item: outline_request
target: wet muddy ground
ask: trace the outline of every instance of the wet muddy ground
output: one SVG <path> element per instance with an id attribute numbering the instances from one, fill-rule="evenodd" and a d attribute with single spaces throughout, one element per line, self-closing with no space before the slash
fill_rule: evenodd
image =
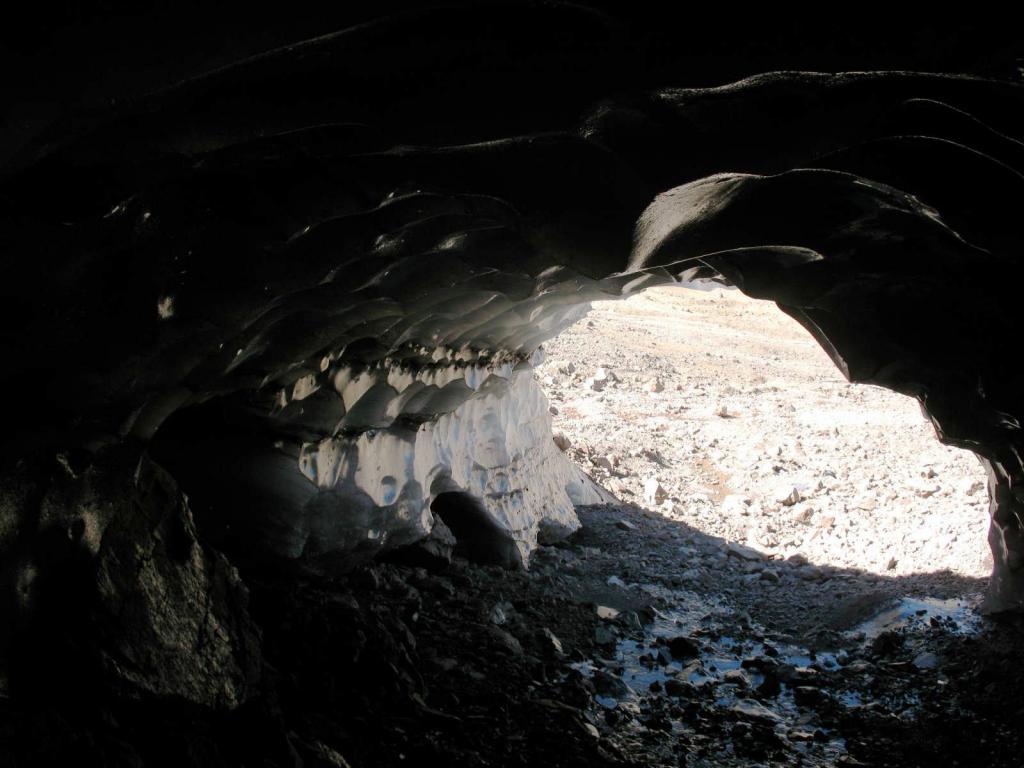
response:
<path id="1" fill-rule="evenodd" d="M 568 544 L 540 549 L 529 574 L 494 574 L 478 582 L 481 592 L 463 595 L 493 650 L 445 620 L 445 654 L 422 647 L 434 670 L 423 675 L 438 709 L 456 717 L 476 717 L 492 746 L 465 753 L 440 734 L 431 746 L 454 764 L 509 765 L 542 751 L 546 764 L 607 763 L 626 765 L 748 766 L 769 765 L 1019 765 L 1020 676 L 1012 667 L 1021 638 L 1019 626 L 982 621 L 972 609 L 981 584 L 950 577 L 946 592 L 934 595 L 936 580 L 895 579 L 849 582 L 841 570 L 826 570 L 824 579 L 803 580 L 788 586 L 767 578 L 725 543 L 636 508 L 607 506 L 580 509 L 584 529 Z M 724 554 L 714 582 L 693 584 L 685 576 L 695 553 Z M 474 715 L 461 708 L 475 685 L 484 687 Z M 553 722 L 561 723 L 562 738 L 552 742 Z M 803 564 L 772 563 L 780 573 Z M 519 640 L 521 652 L 505 635 Z"/>
<path id="2" fill-rule="evenodd" d="M 973 609 L 982 582 L 948 576 L 946 589 L 936 592 L 937 579 L 851 579 L 840 569 L 823 569 L 823 578 L 784 583 L 783 576 L 805 564 L 745 560 L 725 542 L 636 507 L 602 506 L 579 509 L 584 528 L 569 542 L 539 549 L 529 572 L 508 572 L 459 562 L 438 575 L 387 567 L 388 576 L 418 591 L 417 616 L 406 623 L 416 643 L 408 658 L 422 685 L 406 720 L 369 717 L 336 746 L 353 765 L 448 765 L 795 766 L 1020 766 L 1021 674 L 1015 664 L 1024 635 L 1020 624 L 982 620 Z M 693 582 L 686 575 L 694 558 L 708 554 L 719 562 L 714 580 Z M 768 566 L 783 575 L 778 581 L 761 575 Z"/>
<path id="3" fill-rule="evenodd" d="M 570 549 L 544 554 L 615 587 L 618 615 L 602 610 L 598 628 L 599 654 L 573 667 L 595 685 L 595 709 L 617 748 L 641 765 L 1016 765 L 1018 740 L 1012 723 L 1019 706 L 1010 679 L 988 680 L 980 697 L 978 687 L 1000 661 L 1000 654 L 989 655 L 988 646 L 1002 649 L 1008 677 L 1019 629 L 982 620 L 974 610 L 981 582 L 949 576 L 943 581 L 932 577 L 872 579 L 860 573 L 827 568 L 816 579 L 785 579 L 806 566 L 799 562 L 747 560 L 727 543 L 634 508 L 598 507 L 580 510 L 585 527 Z M 696 584 L 684 576 L 695 554 L 720 559 L 715 580 Z M 768 567 L 781 577 L 764 579 Z"/>

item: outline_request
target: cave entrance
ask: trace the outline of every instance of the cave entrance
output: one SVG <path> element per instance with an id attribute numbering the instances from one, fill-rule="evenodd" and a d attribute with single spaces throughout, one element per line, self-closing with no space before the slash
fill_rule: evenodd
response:
<path id="1" fill-rule="evenodd" d="M 551 403 L 556 441 L 578 465 L 618 498 L 719 538 L 752 547 L 775 559 L 799 558 L 887 578 L 935 571 L 971 578 L 986 578 L 991 571 L 984 469 L 970 452 L 942 445 L 915 400 L 880 387 L 850 384 L 806 331 L 776 307 L 715 283 L 653 288 L 623 301 L 595 302 L 592 313 L 545 345 L 546 358 L 535 373 Z"/>

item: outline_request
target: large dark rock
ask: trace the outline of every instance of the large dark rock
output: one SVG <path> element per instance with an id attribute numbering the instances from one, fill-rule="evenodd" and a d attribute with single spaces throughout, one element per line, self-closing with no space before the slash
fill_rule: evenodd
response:
<path id="1" fill-rule="evenodd" d="M 165 471 L 145 457 L 140 461 L 133 489 L 126 496 L 124 506 L 104 532 L 97 563 L 97 609 L 94 617 L 104 673 L 130 696 L 174 697 L 217 709 L 231 709 L 246 701 L 258 681 L 260 664 L 259 633 L 248 614 L 248 592 L 237 571 L 224 556 L 203 546 L 197 539 L 195 525 L 186 499 Z"/>
<path id="2" fill-rule="evenodd" d="M 231 709 L 246 701 L 260 679 L 259 632 L 248 615 L 248 593 L 237 572 L 222 554 L 200 543 L 188 501 L 168 472 L 131 448 L 104 452 L 81 466 L 61 455 L 22 497 L 25 513 L 13 544 L 6 548 L 2 598 L 11 609 L 2 640 L 12 693 L 45 702 L 60 689 L 70 702 L 108 695 L 138 699 L 173 701 L 215 709 Z"/>

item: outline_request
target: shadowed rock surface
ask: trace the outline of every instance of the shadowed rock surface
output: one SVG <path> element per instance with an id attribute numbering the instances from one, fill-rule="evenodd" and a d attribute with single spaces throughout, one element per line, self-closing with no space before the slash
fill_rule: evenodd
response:
<path id="1" fill-rule="evenodd" d="M 374 558 L 443 566 L 452 553 L 490 564 L 525 567 L 537 545 L 558 542 L 580 527 L 574 507 L 605 498 L 553 445 L 545 400 L 528 373 L 539 345 L 582 316 L 588 302 L 682 279 L 715 278 L 777 305 L 807 328 L 851 381 L 879 384 L 918 398 L 943 441 L 976 451 L 988 466 L 994 564 L 987 605 L 994 613 L 1024 607 L 1022 384 L 1015 354 L 1020 339 L 1018 210 L 1024 194 L 1024 97 L 1011 33 L 970 26 L 959 35 L 942 30 L 898 56 L 866 33 L 864 48 L 836 52 L 820 33 L 803 58 L 790 52 L 808 29 L 740 22 L 737 40 L 752 71 L 737 71 L 735 51 L 680 46 L 669 21 L 636 8 L 456 3 L 451 8 L 355 10 L 328 35 L 292 20 L 275 33 L 212 11 L 205 23 L 234 41 L 132 74 L 132 53 L 72 99 L 58 82 L 81 54 L 78 42 L 40 68 L 40 111 L 21 104 L 6 122 L 0 179 L 0 380 L 14 396 L 0 447 L 0 591 L 13 619 L 0 630 L 1 690 L 29 701 L 43 680 L 75 679 L 72 710 L 101 688 L 116 708 L 139 697 L 172 720 L 230 733 L 265 721 L 279 738 L 273 762 L 344 764 L 325 742 L 290 739 L 281 713 L 305 705 L 274 654 L 305 653 L 289 622 L 261 640 L 294 606 L 272 597 L 250 618 L 243 578 L 267 579 L 263 595 L 290 594 L 340 612 L 328 635 L 351 620 L 349 665 L 383 638 L 366 701 L 420 690 L 402 603 L 365 610 L 332 593 L 330 581 L 361 573 L 383 589 Z M 100 41 L 124 37 L 140 63 L 147 21 L 109 14 L 95 21 L 55 19 Z M 61 34 L 33 49 L 32 26 L 12 60 L 39 64 L 60 45 Z M 247 763 L 215 739 L 185 761 Z M 113 761 L 143 759 L 121 744 L 99 752 Z M 171 24 L 167 47 L 190 36 Z M 82 65 L 102 73 L 105 53 Z M 524 646 L 499 636 L 509 654 Z"/>

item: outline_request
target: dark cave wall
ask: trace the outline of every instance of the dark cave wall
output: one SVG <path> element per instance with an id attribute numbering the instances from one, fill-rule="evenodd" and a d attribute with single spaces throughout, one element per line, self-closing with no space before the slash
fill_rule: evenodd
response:
<path id="1" fill-rule="evenodd" d="M 243 701 L 252 677 L 252 640 L 242 587 L 218 548 L 233 556 L 379 555 L 362 534 L 394 527 L 396 548 L 430 533 L 432 498 L 474 488 L 478 499 L 502 498 L 488 513 L 516 535 L 524 558 L 537 538 L 572 529 L 571 518 L 523 502 L 524 490 L 558 474 L 539 421 L 525 441 L 506 398 L 539 343 L 577 317 L 580 304 L 682 277 L 721 276 L 752 296 L 775 301 L 810 330 L 852 381 L 877 383 L 919 398 L 944 441 L 976 451 L 989 465 L 996 569 L 988 602 L 992 611 L 1024 608 L 1021 518 L 1021 385 L 1014 355 L 1022 330 L 1014 309 L 1021 270 L 1016 212 L 1024 195 L 1024 87 L 1007 80 L 894 72 L 849 74 L 775 73 L 713 88 L 677 88 L 666 60 L 633 60 L 633 26 L 591 10 L 552 5 L 482 14 L 459 8 L 382 20 L 278 51 L 52 124 L 11 151 L 0 181 L 0 330 L 6 364 L 0 377 L 17 402 L 1 441 L 0 578 L 14 621 L 3 640 L 9 649 L 49 633 L 100 660 L 112 645 L 52 628 L 71 594 L 82 626 L 112 627 L 111 600 L 163 605 L 187 618 L 202 594 L 218 596 L 212 612 L 183 623 L 194 635 L 226 627 L 198 678 L 161 679 L 194 637 L 161 638 L 162 657 L 136 659 L 140 674 L 100 663 L 108 684 L 227 707 Z M 423 471 L 409 469 L 420 495 L 403 507 L 389 489 L 413 489 L 383 470 L 366 482 L 319 484 L 303 469 L 312 449 L 340 452 L 333 466 L 358 475 L 368 443 L 395 445 L 396 464 L 414 466 L 417 456 L 442 456 Z M 459 477 L 451 447 L 465 444 L 455 423 L 486 424 L 487 473 Z M 156 536 L 163 566 L 139 564 L 128 555 Z M 570 478 L 559 475 L 547 498 L 568 505 Z M 151 644 L 144 620 L 132 647 L 114 649 L 124 658 Z M 428 450 L 417 442 L 441 423 L 444 436 Z M 696 58 L 679 69 L 681 82 L 697 77 Z"/>

